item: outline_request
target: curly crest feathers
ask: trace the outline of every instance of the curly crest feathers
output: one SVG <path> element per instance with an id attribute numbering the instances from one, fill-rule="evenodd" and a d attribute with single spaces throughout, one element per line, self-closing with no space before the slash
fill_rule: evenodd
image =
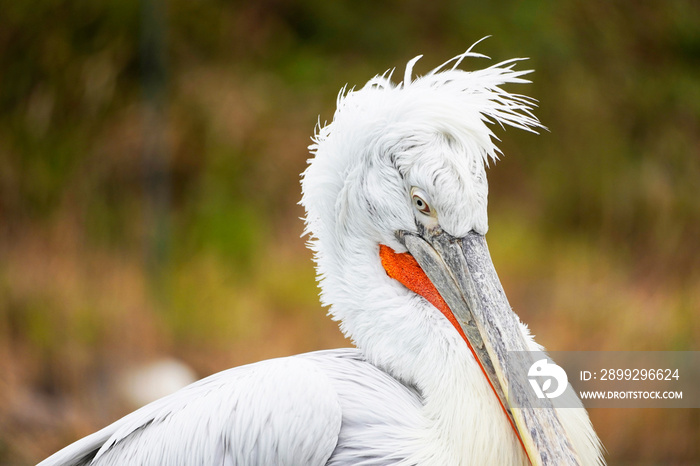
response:
<path id="1" fill-rule="evenodd" d="M 426 145 L 438 134 L 461 146 L 469 164 L 481 163 L 488 165 L 490 160 L 496 160 L 500 152 L 494 142 L 498 140 L 489 125 L 509 126 L 532 132 L 543 127 L 532 113 L 535 101 L 527 96 L 506 92 L 501 86 L 511 84 L 529 83 L 524 77 L 532 70 L 515 70 L 515 65 L 523 59 L 510 59 L 481 70 L 465 71 L 459 68 L 466 58 L 489 58 L 472 51 L 473 46 L 465 52 L 451 59 L 422 76 L 413 78 L 413 68 L 420 55 L 408 62 L 402 82 L 395 84 L 392 80 L 393 69 L 371 79 L 360 89 L 343 87 L 338 96 L 337 107 L 332 122 L 324 126 L 318 125 L 310 150 L 314 156 L 303 176 L 302 183 L 303 197 L 301 203 L 307 210 L 307 231 L 317 238 L 323 226 L 314 220 L 324 216 L 332 206 L 327 205 L 330 199 L 336 199 L 349 171 L 367 158 L 390 157 L 408 147 Z"/>

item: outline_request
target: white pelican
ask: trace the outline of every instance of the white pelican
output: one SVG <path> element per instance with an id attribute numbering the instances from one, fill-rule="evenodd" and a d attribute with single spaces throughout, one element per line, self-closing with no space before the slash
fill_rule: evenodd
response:
<path id="1" fill-rule="evenodd" d="M 421 77 L 413 78 L 412 68 L 418 57 L 408 63 L 402 84 L 394 85 L 389 72 L 371 79 L 361 90 L 341 91 L 332 123 L 317 129 L 309 165 L 302 177 L 302 205 L 307 209 L 306 224 L 317 267 L 322 301 L 357 348 L 322 351 L 260 362 L 215 374 L 142 408 L 51 456 L 40 466 L 59 465 L 503 465 L 603 465 L 602 448 L 584 409 L 522 409 L 512 401 L 528 385 L 506 373 L 510 351 L 540 348 L 510 308 L 491 262 L 484 236 L 487 231 L 487 185 L 485 167 L 498 153 L 489 124 L 507 125 L 531 131 L 541 125 L 531 112 L 532 100 L 503 91 L 501 85 L 526 82 L 512 59 L 479 71 L 467 72 L 458 68 L 464 58 L 480 56 L 469 50 Z"/>

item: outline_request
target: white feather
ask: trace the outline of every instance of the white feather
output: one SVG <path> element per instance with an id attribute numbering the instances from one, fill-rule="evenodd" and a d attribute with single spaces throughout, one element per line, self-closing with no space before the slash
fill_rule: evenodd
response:
<path id="1" fill-rule="evenodd" d="M 486 165 L 499 154 L 490 125 L 510 126 L 530 131 L 542 126 L 531 113 L 532 99 L 503 91 L 502 85 L 522 83 L 528 71 L 515 71 L 516 59 L 470 73 L 457 68 L 467 57 L 481 57 L 470 49 L 420 78 L 411 78 L 417 57 L 408 63 L 402 84 L 392 84 L 390 71 L 372 79 L 360 90 L 341 91 L 332 123 L 318 127 L 309 165 L 302 178 L 302 202 L 307 211 L 306 228 L 314 252 L 323 303 L 359 349 L 321 352 L 264 362 L 216 374 L 141 409 L 50 457 L 41 466 L 64 464 L 93 464 L 359 465 L 399 464 L 406 465 L 528 464 L 526 456 L 472 354 L 447 319 L 428 302 L 385 274 L 377 254 L 381 243 L 399 252 L 406 251 L 394 237 L 394 231 L 416 229 L 410 196 L 410 187 L 419 186 L 440 214 L 440 226 L 458 238 L 473 230 L 483 234 L 488 230 Z M 562 422 L 585 465 L 602 464 L 600 445 L 584 409 L 562 410 Z M 536 345 L 523 325 L 523 333 L 534 349 Z"/>

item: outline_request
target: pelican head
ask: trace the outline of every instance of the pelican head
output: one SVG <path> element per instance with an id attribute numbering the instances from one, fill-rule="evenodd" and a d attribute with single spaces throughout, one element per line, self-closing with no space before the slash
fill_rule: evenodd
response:
<path id="1" fill-rule="evenodd" d="M 509 306 L 491 262 L 484 236 L 488 230 L 486 166 L 499 157 L 491 126 L 510 126 L 533 132 L 541 125 L 531 112 L 533 100 L 504 91 L 502 85 L 528 82 L 522 76 L 530 72 L 514 70 L 517 60 L 509 60 L 479 71 L 466 72 L 458 68 L 464 58 L 482 56 L 468 51 L 414 80 L 412 69 L 419 56 L 408 63 L 403 82 L 393 85 L 390 72 L 374 78 L 359 90 L 341 91 L 332 123 L 319 127 L 310 149 L 313 155 L 302 178 L 302 205 L 307 209 L 306 223 L 317 266 L 322 299 L 341 328 L 372 363 L 424 394 L 438 393 L 438 386 L 453 383 L 438 368 L 468 363 L 480 369 L 480 386 L 499 404 L 517 442 L 533 464 L 581 464 L 580 457 L 554 409 L 526 410 L 512 403 L 518 392 L 529 388 L 527 381 L 509 379 L 509 353 L 538 348 Z"/>

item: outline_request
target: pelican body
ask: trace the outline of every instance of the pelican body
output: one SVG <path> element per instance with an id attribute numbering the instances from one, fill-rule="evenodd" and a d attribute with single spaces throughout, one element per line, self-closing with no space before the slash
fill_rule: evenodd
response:
<path id="1" fill-rule="evenodd" d="M 469 50 L 421 77 L 413 78 L 412 68 L 418 57 L 408 63 L 403 81 L 394 85 L 390 73 L 375 77 L 359 90 L 341 91 L 332 123 L 317 128 L 308 167 L 302 175 L 302 204 L 306 210 L 306 230 L 317 267 L 322 302 L 357 348 L 329 350 L 264 361 L 220 372 L 150 404 L 49 457 L 40 466 L 65 465 L 491 465 L 603 465 L 602 448 L 583 407 L 529 409 L 513 401 L 530 388 L 526 380 L 515 379 L 509 371 L 512 353 L 540 349 L 511 309 L 493 267 L 484 236 L 488 230 L 486 165 L 498 155 L 490 125 L 510 126 L 534 132 L 541 125 L 531 112 L 532 99 L 503 91 L 501 85 L 527 82 L 513 59 L 472 73 L 458 68 L 465 57 L 480 57 Z"/>

